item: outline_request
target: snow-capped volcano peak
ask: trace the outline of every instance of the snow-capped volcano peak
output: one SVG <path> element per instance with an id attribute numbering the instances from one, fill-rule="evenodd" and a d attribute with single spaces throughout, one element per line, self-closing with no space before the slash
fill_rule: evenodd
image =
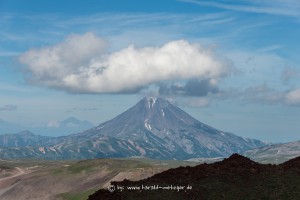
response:
<path id="1" fill-rule="evenodd" d="M 158 97 L 147 97 L 147 99 L 146 97 L 149 109 L 153 107 L 155 105 L 157 98 Z"/>
<path id="2" fill-rule="evenodd" d="M 157 110 L 158 108 L 162 108 L 167 106 L 171 104 L 170 102 L 163 98 L 162 97 L 150 96 L 151 97 L 146 97 L 141 100 L 137 105 L 140 104 L 144 105 L 147 110 Z"/>

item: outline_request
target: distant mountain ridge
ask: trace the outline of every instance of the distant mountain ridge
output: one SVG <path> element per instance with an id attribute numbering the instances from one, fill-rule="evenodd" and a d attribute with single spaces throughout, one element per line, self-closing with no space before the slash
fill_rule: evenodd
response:
<path id="1" fill-rule="evenodd" d="M 11 134 L 21 132 L 25 130 L 35 133 L 39 135 L 48 136 L 55 136 L 69 135 L 71 134 L 80 132 L 91 128 L 95 126 L 92 123 L 85 120 L 80 120 L 74 117 L 70 117 L 66 119 L 61 121 L 56 121 L 48 122 L 48 124 L 41 125 L 35 126 L 25 126 L 27 127 L 19 126 L 17 125 L 0 119 L 0 135 L 3 134 Z"/>
<path id="2" fill-rule="evenodd" d="M 51 137 L 36 135 L 32 133 L 29 131 L 21 131 L 21 132 L 13 134 L 4 134 L 0 135 L 0 146 L 9 147 L 17 147 L 36 146 L 44 146 L 48 144 L 50 144 L 48 143 L 56 138 Z"/>
<path id="3" fill-rule="evenodd" d="M 52 159 L 82 159 L 102 157 L 125 157 L 138 156 L 159 159 L 178 159 L 183 160 L 200 157 L 226 157 L 234 153 L 240 153 L 247 150 L 264 146 L 266 144 L 258 140 L 242 138 L 231 133 L 223 132 L 209 126 L 195 119 L 179 108 L 173 105 L 168 101 L 160 97 L 145 97 L 134 106 L 116 117 L 95 127 L 82 132 L 61 137 L 55 138 L 44 138 L 46 142 L 33 145 L 34 149 L 27 147 L 25 148 L 21 146 L 14 148 L 13 154 L 0 149 L 0 156 L 4 156 L 10 158 L 16 158 L 20 155 L 27 157 L 34 157 Z M 17 152 L 22 150 L 22 155 Z"/>
<path id="4" fill-rule="evenodd" d="M 293 158 L 300 156 L 300 141 L 297 141 L 293 142 L 279 144 L 275 144 L 255 149 L 246 151 L 244 155 L 253 159 L 260 162 L 267 163 L 281 163 Z"/>
<path id="5" fill-rule="evenodd" d="M 34 127 L 29 128 L 29 130 L 40 135 L 55 136 L 60 136 L 64 135 L 64 136 L 83 131 L 91 128 L 95 126 L 91 123 L 85 120 L 80 120 L 74 117 L 70 117 L 66 119 L 61 121 L 57 121 L 49 122 L 47 125 Z"/>

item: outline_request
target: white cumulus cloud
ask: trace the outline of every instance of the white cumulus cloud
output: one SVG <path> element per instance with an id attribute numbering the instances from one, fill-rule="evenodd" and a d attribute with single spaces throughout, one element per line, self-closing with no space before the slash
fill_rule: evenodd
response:
<path id="1" fill-rule="evenodd" d="M 92 33 L 87 33 L 83 35 L 72 35 L 66 38 L 66 40 L 53 46 L 30 50 L 21 55 L 19 59 L 22 64 L 24 64 L 28 73 L 28 79 L 32 83 L 48 87 L 65 90 L 71 92 L 96 93 L 116 93 L 133 90 L 137 88 L 141 88 L 160 81 L 198 79 L 217 80 L 229 71 L 225 63 L 216 57 L 211 51 L 204 48 L 198 44 L 192 44 L 187 41 L 183 40 L 172 41 L 158 47 L 148 47 L 138 48 L 133 45 L 123 49 L 113 52 L 108 52 L 105 41 Z"/>

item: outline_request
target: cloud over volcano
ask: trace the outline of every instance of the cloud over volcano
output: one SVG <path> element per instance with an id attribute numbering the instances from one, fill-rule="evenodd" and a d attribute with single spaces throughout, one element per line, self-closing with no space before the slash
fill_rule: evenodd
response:
<path id="1" fill-rule="evenodd" d="M 228 65 L 223 60 L 218 58 L 211 50 L 204 48 L 198 44 L 191 43 L 185 40 L 181 40 L 171 41 L 161 46 L 139 48 L 133 45 L 127 47 L 114 52 L 109 52 L 106 41 L 92 33 L 87 33 L 82 35 L 70 35 L 62 42 L 55 45 L 38 49 L 32 49 L 24 53 L 19 57 L 19 61 L 25 66 L 27 74 L 27 79 L 30 83 L 75 93 L 120 93 L 128 91 L 139 91 L 137 90 L 162 81 L 196 80 L 206 80 L 212 82 L 216 82 L 229 71 Z"/>

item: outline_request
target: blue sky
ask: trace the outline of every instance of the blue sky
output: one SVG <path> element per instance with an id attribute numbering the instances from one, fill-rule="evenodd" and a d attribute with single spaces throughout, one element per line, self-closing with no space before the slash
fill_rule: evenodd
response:
<path id="1" fill-rule="evenodd" d="M 115 116 L 134 104 L 145 95 L 161 95 L 167 98 L 201 121 L 219 129 L 245 137 L 257 138 L 268 142 L 282 142 L 299 140 L 300 130 L 300 59 L 298 55 L 300 51 L 300 4 L 297 0 L 231 1 L 172 0 L 158 1 L 117 0 L 109 1 L 84 1 L 0 0 L 0 118 L 7 121 L 29 127 L 46 124 L 50 121 L 59 121 L 71 116 L 98 124 Z"/>

